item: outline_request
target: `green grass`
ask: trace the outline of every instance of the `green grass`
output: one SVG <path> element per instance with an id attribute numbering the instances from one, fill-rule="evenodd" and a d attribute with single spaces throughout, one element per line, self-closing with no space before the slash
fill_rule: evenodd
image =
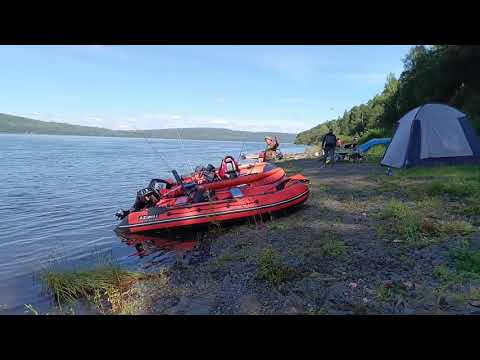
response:
<path id="1" fill-rule="evenodd" d="M 445 238 L 449 236 L 466 236 L 476 231 L 476 228 L 468 222 L 460 220 L 439 220 L 443 211 L 441 202 L 437 199 L 428 199 L 414 203 L 406 203 L 396 199 L 392 199 L 378 214 L 378 218 L 384 222 L 378 230 L 379 235 L 393 234 L 410 245 L 424 245 L 429 242 Z"/>
<path id="2" fill-rule="evenodd" d="M 453 206 L 453 211 L 458 214 L 466 216 L 476 216 L 480 215 L 480 198 L 475 197 L 471 197 L 471 198 L 464 199 L 463 201 L 458 203 Z"/>
<path id="3" fill-rule="evenodd" d="M 243 261 L 247 259 L 248 258 L 247 249 L 246 247 L 241 247 L 238 251 L 234 252 L 233 250 L 228 250 L 221 255 L 216 259 L 217 265 L 222 265 L 229 262 L 236 261 Z"/>
<path id="4" fill-rule="evenodd" d="M 394 177 L 403 178 L 437 178 L 441 177 L 448 178 L 475 179 L 480 179 L 480 166 L 476 165 L 452 165 L 450 166 L 420 167 L 416 167 L 407 169 L 397 170 L 394 171 Z"/>
<path id="5" fill-rule="evenodd" d="M 456 198 L 471 203 L 470 209 L 465 209 L 465 212 L 469 212 L 478 213 L 479 207 L 474 206 L 480 202 L 480 166 L 474 165 L 459 165 L 457 166 L 417 167 L 409 169 L 395 169 L 393 177 L 380 177 L 378 180 L 380 187 L 379 189 L 387 193 L 399 193 L 410 198 L 417 199 L 430 197 L 434 196 L 439 197 L 447 196 Z"/>
<path id="6" fill-rule="evenodd" d="M 410 243 L 415 243 L 419 241 L 421 236 L 423 219 L 417 210 L 396 199 L 392 199 L 382 211 L 381 209 L 378 218 L 387 222 L 382 225 L 382 233 L 392 233 L 398 236 L 402 239 Z"/>
<path id="7" fill-rule="evenodd" d="M 475 251 L 471 251 L 465 247 L 461 247 L 454 250 L 449 254 L 457 271 L 462 272 L 473 274 L 480 276 L 480 250 Z"/>
<path id="8" fill-rule="evenodd" d="M 334 237 L 331 237 L 326 239 L 324 246 L 324 250 L 326 255 L 328 256 L 339 257 L 345 254 L 348 248 L 343 241 L 340 240 Z"/>
<path id="9" fill-rule="evenodd" d="M 378 145 L 369 149 L 364 155 L 364 157 L 367 162 L 374 163 L 379 163 L 383 157 L 386 149 L 386 145 Z"/>
<path id="10" fill-rule="evenodd" d="M 258 258 L 257 265 L 257 278 L 262 280 L 274 286 L 278 285 L 283 282 L 287 281 L 291 279 L 295 276 L 295 272 L 283 263 L 278 253 L 272 248 L 267 248 L 262 252 Z"/>
<path id="11" fill-rule="evenodd" d="M 457 286 L 465 282 L 465 281 L 473 279 L 480 280 L 480 250 L 470 250 L 469 245 L 467 241 L 463 241 L 458 245 L 449 251 L 448 255 L 450 266 L 442 265 L 436 267 L 433 272 L 433 275 L 442 282 L 444 288 L 451 286 Z"/>
<path id="12" fill-rule="evenodd" d="M 468 222 L 464 221 L 456 220 L 452 220 L 454 221 L 444 222 L 440 224 L 440 232 L 444 235 L 457 235 L 466 236 L 471 234 L 475 232 L 476 228 Z"/>
<path id="13" fill-rule="evenodd" d="M 464 198 L 468 197 L 477 196 L 480 194 L 480 179 L 466 179 L 454 177 L 452 178 L 448 178 L 437 180 L 433 180 L 429 183 L 425 185 L 425 192 L 429 195 L 433 196 L 437 196 L 448 195 L 460 198 Z"/>
<path id="14" fill-rule="evenodd" d="M 289 229 L 289 228 L 293 225 L 286 222 L 272 221 L 272 222 L 268 224 L 268 226 L 269 230 L 278 231 L 284 231 Z"/>
<path id="15" fill-rule="evenodd" d="M 124 270 L 114 265 L 102 265 L 95 269 L 82 271 L 60 271 L 48 270 L 41 274 L 40 278 L 46 288 L 54 297 L 60 307 L 64 304 L 73 303 L 81 299 L 84 299 L 96 305 L 99 310 L 104 311 L 106 302 L 109 306 L 109 311 L 113 313 L 128 313 L 128 301 L 126 301 L 132 287 L 144 275 L 137 273 Z"/>
<path id="16" fill-rule="evenodd" d="M 383 284 L 378 287 L 376 291 L 377 296 L 380 300 L 385 301 L 390 301 L 394 300 L 397 296 L 406 294 L 406 289 L 405 285 L 397 283 L 392 283 L 390 284 Z"/>

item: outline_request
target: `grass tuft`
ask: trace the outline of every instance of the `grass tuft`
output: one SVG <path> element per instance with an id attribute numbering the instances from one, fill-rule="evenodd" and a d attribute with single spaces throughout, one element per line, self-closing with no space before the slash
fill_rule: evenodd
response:
<path id="1" fill-rule="evenodd" d="M 439 221 L 439 213 L 442 207 L 438 199 L 428 199 L 412 204 L 407 204 L 396 199 L 392 199 L 383 210 L 380 211 L 378 218 L 384 221 L 379 230 L 379 234 L 383 234 L 390 233 L 394 234 L 411 245 L 424 245 L 429 242 L 449 236 L 455 235 L 466 236 L 476 231 L 475 227 L 466 221 L 455 220 L 445 221 Z"/>
<path id="2" fill-rule="evenodd" d="M 480 193 L 480 188 L 479 184 L 475 181 L 457 178 L 450 178 L 443 180 L 436 180 L 432 181 L 425 186 L 425 192 L 429 195 L 433 196 L 437 196 L 448 195 L 461 198 L 469 197 L 474 195 Z"/>
<path id="3" fill-rule="evenodd" d="M 460 247 L 453 250 L 450 254 L 450 256 L 457 271 L 478 275 L 480 276 L 480 250 L 475 251 L 471 251 L 465 247 Z"/>
<path id="4" fill-rule="evenodd" d="M 376 291 L 376 294 L 379 299 L 383 301 L 391 301 L 398 297 L 398 296 L 403 295 L 407 292 L 405 285 L 398 283 L 391 283 L 387 284 L 383 284 L 378 287 Z"/>
<path id="5" fill-rule="evenodd" d="M 330 237 L 326 239 L 324 246 L 324 250 L 326 255 L 335 257 L 339 257 L 345 254 L 347 250 L 347 247 L 344 242 L 334 237 Z"/>
<path id="6" fill-rule="evenodd" d="M 372 163 L 379 163 L 382 159 L 386 150 L 386 146 L 382 144 L 383 145 L 378 145 L 373 147 L 367 152 L 365 153 L 364 157 L 367 162 Z"/>
<path id="7" fill-rule="evenodd" d="M 59 271 L 49 270 L 41 274 L 40 278 L 47 290 L 52 294 L 59 305 L 76 302 L 77 300 L 84 299 L 96 305 L 100 311 L 104 311 L 106 302 L 109 306 L 109 311 L 113 313 L 124 313 L 125 307 L 129 302 L 125 300 L 131 293 L 132 286 L 144 275 L 124 270 L 114 265 L 105 265 L 95 269 L 83 271 Z"/>
<path id="8" fill-rule="evenodd" d="M 441 223 L 440 228 L 441 233 L 444 235 L 457 235 L 466 236 L 471 234 L 475 232 L 476 230 L 474 226 L 467 222 L 465 221 L 455 220 L 453 221 Z"/>
<path id="9" fill-rule="evenodd" d="M 258 258 L 257 264 L 258 266 L 257 274 L 257 278 L 265 281 L 275 286 L 281 283 L 289 280 L 293 278 L 295 274 L 293 270 L 284 264 L 281 260 L 277 252 L 272 248 L 268 248 L 262 252 Z"/>
<path id="10" fill-rule="evenodd" d="M 382 227 L 383 232 L 386 233 L 390 232 L 398 236 L 403 240 L 405 240 L 410 243 L 414 243 L 420 240 L 420 238 L 422 231 L 422 225 L 423 223 L 422 218 L 417 211 L 413 208 L 396 199 L 392 199 L 383 210 L 380 211 L 379 215 L 379 219 L 387 221 Z"/>

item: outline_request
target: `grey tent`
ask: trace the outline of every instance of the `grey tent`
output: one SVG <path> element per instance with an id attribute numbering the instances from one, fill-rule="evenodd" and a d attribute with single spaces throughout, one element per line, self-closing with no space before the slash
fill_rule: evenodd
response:
<path id="1" fill-rule="evenodd" d="M 467 163 L 480 163 L 480 141 L 472 128 L 466 115 L 453 107 L 444 104 L 432 103 L 427 103 L 408 112 L 397 123 L 397 128 L 390 144 L 387 149 L 381 162 L 382 165 L 396 168 L 409 167 L 421 165 L 458 164 Z"/>

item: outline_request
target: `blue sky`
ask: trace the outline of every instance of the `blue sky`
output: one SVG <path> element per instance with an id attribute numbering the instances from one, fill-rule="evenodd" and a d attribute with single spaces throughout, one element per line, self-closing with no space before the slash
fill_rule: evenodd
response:
<path id="1" fill-rule="evenodd" d="M 264 46 L 124 46 L 77 45 L 73 46 L 0 46 L 0 112 L 47 121 L 55 121 L 117 129 L 144 129 L 178 127 L 220 127 L 241 130 L 299 132 L 341 115 L 347 109 L 366 101 L 382 90 L 388 73 L 400 74 L 403 67 L 402 60 L 411 46 L 406 45 L 386 46 Z"/>

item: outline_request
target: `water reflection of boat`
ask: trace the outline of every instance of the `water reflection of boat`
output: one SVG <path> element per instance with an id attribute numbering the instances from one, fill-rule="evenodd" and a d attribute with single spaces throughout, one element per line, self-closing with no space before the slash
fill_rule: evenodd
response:
<path id="1" fill-rule="evenodd" d="M 197 239 L 193 238 L 178 238 L 178 236 L 173 236 L 169 237 L 168 234 L 157 235 L 133 234 L 118 232 L 116 233 L 121 239 L 125 243 L 130 246 L 134 246 L 137 248 L 143 245 L 154 245 L 157 249 L 162 250 L 168 250 L 172 251 L 176 250 L 193 251 L 197 243 Z"/>
<path id="2" fill-rule="evenodd" d="M 152 268 L 170 266 L 183 262 L 191 257 L 189 255 L 193 253 L 198 247 L 201 234 L 195 233 L 174 234 L 164 233 L 158 234 L 154 233 L 150 234 L 132 234 L 116 231 L 117 236 L 127 245 L 135 248 L 136 252 L 132 253 L 129 257 L 134 256 L 142 259 L 141 267 L 146 270 Z"/>

